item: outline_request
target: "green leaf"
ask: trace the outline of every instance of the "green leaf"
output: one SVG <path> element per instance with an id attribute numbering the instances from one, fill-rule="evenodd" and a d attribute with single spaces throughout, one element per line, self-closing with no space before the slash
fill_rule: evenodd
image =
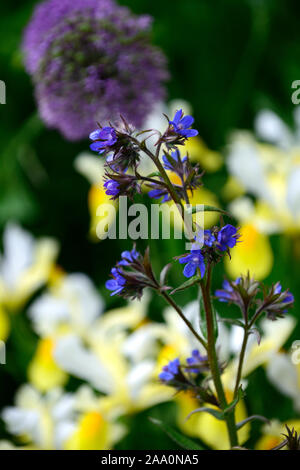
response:
<path id="1" fill-rule="evenodd" d="M 258 415 L 253 415 L 236 424 L 236 429 L 238 430 L 242 428 L 243 426 L 252 421 L 257 420 L 261 421 L 265 423 L 270 424 L 270 421 L 266 418 L 264 416 Z"/>
<path id="2" fill-rule="evenodd" d="M 163 431 L 177 444 L 183 448 L 189 450 L 203 450 L 205 449 L 201 446 L 180 433 L 167 424 L 166 424 L 161 421 L 154 418 L 149 418 L 151 422 L 157 426 Z"/>
<path id="3" fill-rule="evenodd" d="M 218 212 L 223 214 L 227 216 L 232 218 L 231 214 L 226 211 L 223 210 L 214 206 L 206 205 L 201 205 L 201 207 L 194 206 L 191 208 L 187 209 L 187 212 L 190 213 L 194 214 L 198 212 Z"/>
<path id="4" fill-rule="evenodd" d="M 195 275 L 186 281 L 178 287 L 173 290 L 172 289 L 171 295 L 177 292 L 182 291 L 194 285 L 200 280 L 201 280 L 201 276 L 197 275 Z"/>
<path id="5" fill-rule="evenodd" d="M 205 407 L 201 407 L 194 410 L 190 413 L 188 415 L 186 419 L 187 420 L 193 415 L 199 412 L 205 412 L 210 414 L 219 420 L 224 420 L 224 412 L 217 410 L 213 408 Z"/>

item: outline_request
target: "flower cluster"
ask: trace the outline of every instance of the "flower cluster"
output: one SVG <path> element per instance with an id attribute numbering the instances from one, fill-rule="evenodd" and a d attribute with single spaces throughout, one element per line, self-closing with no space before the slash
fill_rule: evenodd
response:
<path id="1" fill-rule="evenodd" d="M 139 127 L 155 104 L 164 97 L 164 83 L 168 77 L 165 58 L 160 50 L 150 44 L 151 17 L 147 16 L 135 16 L 125 7 L 118 6 L 113 0 L 47 0 L 37 7 L 25 32 L 23 47 L 26 68 L 32 77 L 35 85 L 35 91 L 41 117 L 49 127 L 59 129 L 66 138 L 74 141 L 85 137 L 96 121 L 108 123 L 110 119 L 116 119 L 121 114 Z"/>
<path id="2" fill-rule="evenodd" d="M 249 310 L 251 307 L 255 307 L 254 317 L 260 315 L 265 312 L 270 320 L 275 320 L 281 318 L 294 303 L 294 296 L 287 290 L 282 292 L 282 285 L 278 282 L 270 288 L 269 293 L 259 286 L 258 282 L 250 277 L 249 273 L 247 276 L 241 276 L 234 281 L 224 280 L 222 289 L 216 290 L 215 295 L 220 302 L 231 303 L 237 305 L 243 313 L 245 319 L 248 319 Z M 262 294 L 262 298 L 257 296 Z"/>
<path id="3" fill-rule="evenodd" d="M 183 145 L 188 138 L 198 136 L 198 131 L 191 128 L 194 122 L 194 118 L 188 115 L 184 116 L 183 110 L 181 109 L 175 113 L 173 120 L 169 120 L 169 124 L 167 129 L 165 133 L 161 136 L 160 142 L 163 142 L 167 147 L 169 149 L 175 148 L 179 145 Z"/>
<path id="4" fill-rule="evenodd" d="M 133 299 L 137 298 L 141 298 L 144 288 L 149 287 L 155 289 L 159 289 L 160 287 L 154 276 L 149 257 L 149 251 L 147 249 L 143 257 L 134 247 L 131 251 L 126 251 L 121 254 L 121 260 L 111 270 L 111 279 L 106 282 L 106 288 L 113 292 L 111 295 L 119 295 L 125 298 L 129 298 Z"/>
<path id="5" fill-rule="evenodd" d="M 201 355 L 198 349 L 193 349 L 191 357 L 187 358 L 185 363 L 182 365 L 178 357 L 170 361 L 167 365 L 163 366 L 162 370 L 159 375 L 159 378 L 162 383 L 175 388 L 179 391 L 189 390 L 193 392 L 196 398 L 201 402 L 210 403 L 214 405 L 219 403 L 205 380 L 205 375 L 209 370 L 208 357 Z"/>
<path id="6" fill-rule="evenodd" d="M 89 137 L 92 142 L 90 149 L 106 157 L 106 164 L 112 171 L 117 172 L 126 173 L 129 168 L 136 168 L 140 160 L 139 153 L 139 148 L 132 136 L 134 129 L 128 124 L 123 117 L 121 124 L 116 127 L 100 127 L 89 134 Z"/>
<path id="7" fill-rule="evenodd" d="M 227 251 L 235 246 L 239 237 L 238 231 L 234 226 L 227 224 L 219 230 L 216 226 L 211 230 L 206 230 L 198 234 L 195 239 L 195 243 L 192 244 L 191 251 L 189 254 L 181 256 L 177 258 L 181 264 L 185 264 L 183 272 L 184 276 L 188 278 L 194 276 L 198 268 L 200 272 L 202 279 L 205 273 L 205 262 L 216 262 L 221 258 L 222 252 Z M 201 248 L 201 241 L 203 245 Z"/>

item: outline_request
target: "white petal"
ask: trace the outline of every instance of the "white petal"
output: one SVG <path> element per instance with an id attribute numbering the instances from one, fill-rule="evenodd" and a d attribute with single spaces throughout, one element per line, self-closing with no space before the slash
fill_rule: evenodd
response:
<path id="1" fill-rule="evenodd" d="M 129 373 L 127 377 L 127 383 L 129 387 L 130 391 L 131 398 L 137 398 L 140 392 L 142 387 L 148 382 L 152 375 L 154 371 L 155 367 L 155 361 L 146 360 L 134 366 Z"/>
<path id="2" fill-rule="evenodd" d="M 62 369 L 82 379 L 87 381 L 98 390 L 105 393 L 112 393 L 114 389 L 114 383 L 111 375 L 107 367 L 102 364 L 96 355 L 86 349 L 85 348 L 80 340 L 77 336 L 69 335 L 58 340 L 54 353 L 55 359 Z"/>
<path id="3" fill-rule="evenodd" d="M 287 202 L 288 206 L 294 217 L 299 217 L 300 213 L 300 169 L 299 167 L 297 168 L 292 168 L 287 184 Z"/>
<path id="4" fill-rule="evenodd" d="M 258 135 L 263 139 L 271 143 L 273 143 L 285 148 L 287 148 L 291 145 L 293 141 L 293 137 L 289 129 L 283 121 L 273 112 L 269 110 L 262 110 L 257 116 L 255 122 L 255 128 Z"/>
<path id="5" fill-rule="evenodd" d="M 75 273 L 67 276 L 64 280 L 61 290 L 61 296 L 69 301 L 74 317 L 76 324 L 84 326 L 91 325 L 94 321 L 102 312 L 104 305 L 102 298 L 90 279 L 85 274 L 79 273 Z"/>
<path id="6" fill-rule="evenodd" d="M 285 354 L 275 354 L 272 358 L 268 364 L 267 369 L 267 374 L 268 378 L 273 385 L 283 394 L 289 397 L 293 398 L 298 396 L 300 392 L 298 386 L 298 382 L 297 371 L 295 366 L 292 362 L 290 356 Z"/>
<path id="7" fill-rule="evenodd" d="M 34 328 L 37 333 L 44 336 L 52 335 L 56 330 L 60 324 L 70 320 L 70 309 L 68 303 L 64 300 L 56 297 L 50 294 L 44 294 L 36 300 L 31 306 L 29 310 L 29 315 L 32 320 L 34 324 Z"/>
<path id="8" fill-rule="evenodd" d="M 28 267 L 30 267 L 33 262 L 34 256 L 34 239 L 30 234 L 14 223 L 10 223 L 6 226 L 3 237 L 4 254 L 1 265 L 1 273 L 5 281 L 10 288 L 14 288 L 21 276 Z"/>

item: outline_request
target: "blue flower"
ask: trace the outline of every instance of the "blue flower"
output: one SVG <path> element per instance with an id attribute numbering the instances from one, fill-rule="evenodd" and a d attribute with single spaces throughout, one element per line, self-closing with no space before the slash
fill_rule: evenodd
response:
<path id="1" fill-rule="evenodd" d="M 187 160 L 187 156 L 186 156 L 181 159 L 180 152 L 177 148 L 176 150 L 171 153 L 172 160 L 173 158 L 176 163 L 177 163 L 181 161 L 184 162 Z M 174 171 L 174 166 L 170 162 L 165 154 L 162 158 L 164 165 L 165 170 Z"/>
<path id="2" fill-rule="evenodd" d="M 166 202 L 170 200 L 170 196 L 167 190 L 162 188 L 158 188 L 160 189 L 154 189 L 149 191 L 148 194 L 149 197 L 155 199 L 161 199 L 162 197 L 162 203 Z"/>
<path id="3" fill-rule="evenodd" d="M 283 303 L 293 303 L 294 301 L 294 296 L 288 291 L 286 291 L 282 292 L 282 287 L 280 283 L 281 282 L 277 282 L 274 287 L 274 294 L 278 294 L 276 295 L 282 294 L 280 298 L 280 301 Z"/>
<path id="4" fill-rule="evenodd" d="M 194 118 L 191 116 L 184 116 L 182 109 L 177 111 L 176 111 L 175 115 L 173 119 L 170 123 L 173 127 L 174 131 L 178 134 L 186 138 L 193 137 L 198 135 L 198 131 L 194 129 L 190 129 L 190 128 L 194 122 Z"/>
<path id="5" fill-rule="evenodd" d="M 207 246 L 212 247 L 216 240 L 214 235 L 212 234 L 211 230 L 207 229 L 208 230 L 204 230 L 204 244 Z"/>
<path id="6" fill-rule="evenodd" d="M 111 127 L 104 127 L 101 129 L 97 129 L 90 133 L 89 138 L 94 141 L 90 146 L 90 149 L 99 153 L 100 154 L 104 153 L 107 149 L 107 148 L 112 146 L 117 142 L 117 138 L 115 129 Z"/>
<path id="7" fill-rule="evenodd" d="M 222 251 L 224 251 L 235 246 L 237 242 L 237 238 L 239 237 L 237 229 L 233 226 L 229 224 L 227 224 L 220 230 L 217 236 L 218 248 Z"/>
<path id="8" fill-rule="evenodd" d="M 215 295 L 221 303 L 222 302 L 229 302 L 235 300 L 236 296 L 234 289 L 228 280 L 224 280 L 223 285 L 222 284 L 223 289 L 220 289 L 215 291 Z M 232 284 L 238 285 L 241 281 L 241 277 L 239 277 Z"/>
<path id="9" fill-rule="evenodd" d="M 194 366 L 198 365 L 198 367 L 192 368 L 191 368 L 186 369 L 190 372 L 199 373 L 203 367 L 203 363 L 207 361 L 208 360 L 207 356 L 202 356 L 197 348 L 192 351 L 192 356 L 188 358 L 187 359 L 187 363 L 189 366 L 196 365 Z"/>
<path id="10" fill-rule="evenodd" d="M 178 374 L 180 365 L 180 362 L 178 358 L 176 358 L 168 363 L 167 365 L 163 367 L 162 371 L 159 375 L 159 377 L 162 381 L 167 382 L 174 380 L 176 375 Z"/>
<path id="11" fill-rule="evenodd" d="M 125 251 L 121 253 L 121 261 L 117 264 L 123 266 L 127 266 L 131 263 L 132 263 L 136 260 L 137 260 L 140 255 L 140 254 L 137 250 L 133 249 L 130 251 Z"/>
<path id="12" fill-rule="evenodd" d="M 204 257 L 202 253 L 197 244 L 193 244 L 192 246 L 191 253 L 183 257 L 179 258 L 179 262 L 182 264 L 186 264 L 183 271 L 184 276 L 188 278 L 194 276 L 197 269 L 198 267 L 200 270 L 201 276 L 203 277 L 205 273 L 205 266 Z"/>
<path id="13" fill-rule="evenodd" d="M 112 291 L 111 296 L 113 296 L 119 294 L 124 288 L 126 283 L 125 279 L 117 268 L 112 268 L 111 273 L 113 277 L 113 279 L 108 280 L 105 285 L 108 290 Z"/>
<path id="14" fill-rule="evenodd" d="M 104 183 L 105 191 L 107 195 L 117 196 L 118 195 L 120 190 L 120 186 L 118 182 L 113 180 L 109 180 Z"/>

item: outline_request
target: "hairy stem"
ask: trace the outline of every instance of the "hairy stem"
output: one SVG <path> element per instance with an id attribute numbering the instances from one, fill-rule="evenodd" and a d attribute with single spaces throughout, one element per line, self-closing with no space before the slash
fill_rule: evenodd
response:
<path id="1" fill-rule="evenodd" d="M 226 398 L 221 378 L 221 372 L 219 367 L 215 344 L 216 339 L 214 332 L 214 325 L 212 308 L 210 294 L 211 266 L 208 267 L 207 282 L 201 279 L 200 283 L 205 311 L 207 328 L 207 347 L 208 359 L 213 380 L 221 409 L 225 410 L 228 404 Z M 238 446 L 238 440 L 235 421 L 234 408 L 231 412 L 225 415 L 225 419 L 230 443 L 231 447 Z"/>

